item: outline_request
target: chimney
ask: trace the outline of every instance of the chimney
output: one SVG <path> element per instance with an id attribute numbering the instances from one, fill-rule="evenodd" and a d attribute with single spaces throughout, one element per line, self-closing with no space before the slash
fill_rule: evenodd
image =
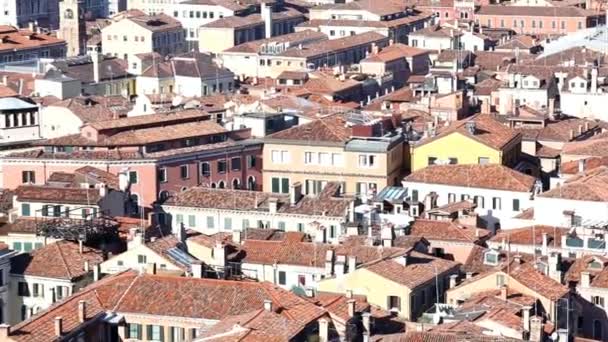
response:
<path id="1" fill-rule="evenodd" d="M 90 264 L 88 260 L 85 260 L 84 263 L 84 268 L 83 266 L 84 272 L 88 273 L 90 270 Z"/>
<path id="2" fill-rule="evenodd" d="M 232 233 L 232 239 L 233 243 L 237 244 L 241 244 L 242 240 L 242 232 L 239 230 L 234 230 Z"/>
<path id="3" fill-rule="evenodd" d="M 269 312 L 273 312 L 273 302 L 271 300 L 267 299 L 265 300 L 264 301 L 264 310 Z"/>
<path id="4" fill-rule="evenodd" d="M 585 159 L 582 159 L 578 160 L 578 172 L 580 173 L 584 173 L 585 171 L 586 161 Z"/>
<path id="5" fill-rule="evenodd" d="M 217 242 L 214 248 L 213 249 L 214 261 L 216 266 L 221 266 L 221 267 L 225 266 L 226 262 L 226 258 L 225 249 L 224 245 L 220 242 Z"/>
<path id="6" fill-rule="evenodd" d="M 329 340 L 329 321 L 324 317 L 318 320 L 319 326 L 319 342 L 328 342 Z"/>
<path id="7" fill-rule="evenodd" d="M 352 299 L 350 299 L 347 301 L 348 309 L 348 317 L 352 317 L 355 315 L 356 305 L 356 300 Z"/>
<path id="8" fill-rule="evenodd" d="M 100 185 L 99 183 L 99 194 L 102 198 L 106 196 L 107 192 L 107 187 L 105 183 L 101 183 Z"/>
<path id="9" fill-rule="evenodd" d="M 397 262 L 404 267 L 408 265 L 408 256 L 409 255 L 405 254 L 393 259 Z"/>
<path id="10" fill-rule="evenodd" d="M 514 256 L 514 262 L 517 264 L 521 264 L 522 262 L 521 255 L 518 254 Z"/>
<path id="11" fill-rule="evenodd" d="M 100 82 L 100 76 L 101 68 L 100 64 L 102 59 L 102 55 L 98 52 L 93 52 L 91 55 L 92 60 L 93 64 L 93 76 L 95 84 Z"/>
<path id="12" fill-rule="evenodd" d="M 550 277 L 559 283 L 563 282 L 562 281 L 561 260 L 561 254 L 559 253 L 552 253 L 549 257 L 549 272 L 548 276 Z"/>
<path id="13" fill-rule="evenodd" d="M 474 135 L 475 135 L 476 131 L 476 125 L 475 121 L 470 120 L 465 123 L 465 127 L 469 134 Z"/>
<path id="14" fill-rule="evenodd" d="M 63 333 L 62 329 L 63 321 L 62 317 L 58 316 L 59 317 L 55 317 L 54 324 L 54 328 L 55 336 L 60 337 L 61 337 Z"/>
<path id="15" fill-rule="evenodd" d="M 343 255 L 338 255 L 336 259 L 335 268 L 335 274 L 336 276 L 340 276 L 344 275 L 345 271 L 346 257 Z"/>
<path id="16" fill-rule="evenodd" d="M 523 327 L 525 331 L 529 332 L 530 330 L 530 314 L 532 307 L 530 306 L 524 306 L 522 309 L 522 313 Z"/>
<path id="17" fill-rule="evenodd" d="M 346 298 L 351 299 L 353 298 L 353 291 L 349 289 L 345 291 L 345 294 Z"/>
<path id="18" fill-rule="evenodd" d="M 349 256 L 348 259 L 348 273 L 354 272 L 356 269 L 357 260 L 356 256 Z"/>
<path id="19" fill-rule="evenodd" d="M 371 335 L 371 313 L 369 312 L 366 312 L 362 313 L 362 321 L 364 329 L 364 333 L 367 333 L 368 336 Z"/>
<path id="20" fill-rule="evenodd" d="M 296 182 L 291 185 L 290 194 L 290 203 L 293 207 L 294 206 L 298 203 L 302 196 L 302 185 L 300 182 Z"/>
<path id="21" fill-rule="evenodd" d="M 582 288 L 586 288 L 590 287 L 590 281 L 591 281 L 589 272 L 582 272 L 580 273 L 581 281 L 581 286 Z"/>
<path id="22" fill-rule="evenodd" d="M 539 342 L 543 340 L 543 324 L 541 318 L 537 316 L 535 316 L 530 319 L 530 326 L 529 341 L 535 342 Z"/>
<path id="23" fill-rule="evenodd" d="M 146 266 L 146 273 L 148 274 L 155 275 L 156 273 L 156 263 L 148 263 Z"/>
<path id="24" fill-rule="evenodd" d="M 191 264 L 191 269 L 192 277 L 195 278 L 203 278 L 203 266 L 202 262 L 198 261 L 196 261 Z"/>
<path id="25" fill-rule="evenodd" d="M 128 189 L 129 185 L 129 178 L 128 174 L 129 170 L 128 168 L 125 168 L 121 170 L 118 175 L 119 181 L 119 190 L 124 191 L 126 191 Z"/>
<path id="26" fill-rule="evenodd" d="M 79 254 L 83 254 L 83 241 L 81 240 L 79 240 Z"/>
<path id="27" fill-rule="evenodd" d="M 392 247 L 393 245 L 393 230 L 391 226 L 385 225 L 381 228 L 381 238 L 383 247 Z"/>
<path id="28" fill-rule="evenodd" d="M 36 25 L 34 21 L 30 21 L 28 24 L 28 30 L 32 32 L 35 32 L 36 30 Z"/>
<path id="29" fill-rule="evenodd" d="M 270 198 L 269 201 L 269 205 L 268 203 L 269 209 L 269 213 L 272 214 L 276 214 L 278 206 L 278 200 L 275 198 Z"/>
<path id="30" fill-rule="evenodd" d="M 569 140 L 574 140 L 574 131 L 575 130 L 571 129 L 569 131 Z"/>
<path id="31" fill-rule="evenodd" d="M 549 99 L 548 112 L 550 119 L 554 119 L 555 111 L 555 99 L 553 98 L 551 98 Z"/>
<path id="32" fill-rule="evenodd" d="M 379 48 L 377 44 L 376 43 L 372 43 L 371 48 L 372 55 L 373 54 L 378 54 L 379 52 Z"/>
<path id="33" fill-rule="evenodd" d="M 548 234 L 545 232 L 543 232 L 542 235 L 542 255 L 547 255 L 548 253 Z"/>
<path id="34" fill-rule="evenodd" d="M 78 303 L 78 318 L 80 323 L 84 323 L 85 322 L 87 318 L 86 313 L 86 301 L 82 300 L 81 299 Z"/>
<path id="35" fill-rule="evenodd" d="M 265 3 L 261 3 L 261 16 L 264 21 L 265 27 L 265 38 L 270 38 L 273 36 L 272 33 L 273 24 L 272 15 L 272 7 L 269 5 Z"/>
<path id="36" fill-rule="evenodd" d="M 93 271 L 93 279 L 95 282 L 99 280 L 100 278 L 101 271 L 100 269 L 100 265 L 99 263 L 95 265 L 94 264 Z"/>
<path id="37" fill-rule="evenodd" d="M 503 285 L 501 288 L 500 299 L 504 301 L 507 301 L 508 295 L 508 289 L 506 285 Z"/>
<path id="38" fill-rule="evenodd" d="M 0 340 L 4 341 L 7 340 L 8 340 L 8 336 L 10 335 L 10 325 L 6 324 L 0 324 Z"/>
<path id="39" fill-rule="evenodd" d="M 594 67 L 591 71 L 591 93 L 597 93 L 598 85 L 598 71 L 596 67 Z"/>
<path id="40" fill-rule="evenodd" d="M 466 272 L 465 279 L 471 279 L 473 276 L 473 272 Z"/>
<path id="41" fill-rule="evenodd" d="M 449 289 L 455 288 L 457 285 L 457 279 L 458 275 L 456 274 L 451 274 L 449 278 Z"/>
<path id="42" fill-rule="evenodd" d="M 333 267 L 334 251 L 332 250 L 328 250 L 326 251 L 325 266 L 325 275 L 327 276 L 331 276 L 333 273 Z"/>

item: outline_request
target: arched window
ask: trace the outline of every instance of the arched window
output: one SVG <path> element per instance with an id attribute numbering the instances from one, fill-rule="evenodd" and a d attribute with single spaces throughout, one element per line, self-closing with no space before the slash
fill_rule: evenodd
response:
<path id="1" fill-rule="evenodd" d="M 249 176 L 247 182 L 247 189 L 250 190 L 255 190 L 255 177 L 251 176 Z"/>
<path id="2" fill-rule="evenodd" d="M 232 188 L 235 189 L 240 189 L 240 180 L 238 178 L 234 178 L 236 179 L 233 179 L 232 184 Z"/>
<path id="3" fill-rule="evenodd" d="M 224 181 L 220 181 L 218 184 L 218 188 L 223 189 L 225 188 L 225 184 Z"/>
<path id="4" fill-rule="evenodd" d="M 216 188 L 216 186 L 217 188 L 216 183 L 211 183 L 211 188 Z"/>
<path id="5" fill-rule="evenodd" d="M 67 9 L 64 13 L 64 18 L 67 19 L 73 19 L 74 15 L 73 11 L 71 10 L 73 9 Z"/>
<path id="6" fill-rule="evenodd" d="M 594 320 L 593 329 L 593 338 L 596 340 L 602 340 L 603 338 L 602 326 L 602 322 L 599 320 Z"/>

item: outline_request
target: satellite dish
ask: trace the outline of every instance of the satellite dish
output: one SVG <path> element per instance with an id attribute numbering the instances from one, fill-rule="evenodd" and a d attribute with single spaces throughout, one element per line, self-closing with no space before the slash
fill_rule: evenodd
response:
<path id="1" fill-rule="evenodd" d="M 172 101 L 172 106 L 179 106 L 182 102 L 183 98 L 180 96 L 175 96 Z"/>

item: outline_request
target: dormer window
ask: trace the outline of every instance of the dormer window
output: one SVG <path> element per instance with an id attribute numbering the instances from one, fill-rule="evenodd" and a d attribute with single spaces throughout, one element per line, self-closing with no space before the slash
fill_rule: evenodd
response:
<path id="1" fill-rule="evenodd" d="M 493 250 L 488 250 L 484 255 L 484 264 L 488 265 L 492 265 L 494 266 L 498 264 L 499 260 L 499 254 L 497 251 Z"/>
<path id="2" fill-rule="evenodd" d="M 600 261 L 596 259 L 595 259 L 588 263 L 588 268 L 591 270 L 602 270 L 604 266 L 604 264 Z"/>

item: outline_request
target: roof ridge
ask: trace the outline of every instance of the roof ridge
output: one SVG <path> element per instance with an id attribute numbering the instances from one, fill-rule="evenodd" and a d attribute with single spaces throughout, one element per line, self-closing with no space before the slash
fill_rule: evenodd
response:
<path id="1" fill-rule="evenodd" d="M 70 270 L 66 260 L 59 245 L 61 243 L 55 243 L 55 245 L 60 256 L 63 262 L 63 264 L 66 269 L 67 273 L 70 278 L 74 277 L 73 276 Z"/>
<path id="2" fill-rule="evenodd" d="M 116 302 L 115 306 L 112 309 L 112 311 L 116 311 L 128 293 L 134 285 L 136 281 L 140 278 L 141 278 L 141 275 L 136 275 L 133 279 L 129 285 L 125 290 L 121 296 Z"/>

